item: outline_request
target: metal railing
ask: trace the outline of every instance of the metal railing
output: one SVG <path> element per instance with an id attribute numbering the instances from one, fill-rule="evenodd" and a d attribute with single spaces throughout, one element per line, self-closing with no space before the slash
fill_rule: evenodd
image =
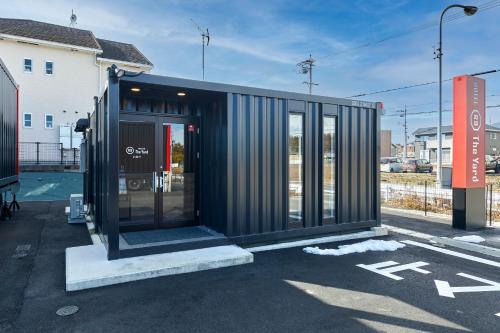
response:
<path id="1" fill-rule="evenodd" d="M 80 148 L 65 148 L 62 143 L 27 142 L 19 142 L 19 159 L 20 165 L 79 165 L 80 161 Z"/>
<path id="2" fill-rule="evenodd" d="M 452 189 L 445 189 L 437 187 L 435 184 L 430 184 L 426 181 L 422 183 L 400 184 L 396 184 L 381 182 L 381 203 L 383 207 L 387 207 L 412 210 L 418 210 L 423 212 L 426 216 L 428 212 L 452 215 L 452 208 L 453 194 Z M 492 221 L 496 221 L 500 220 L 500 186 L 493 184 L 486 184 L 485 191 L 486 217 L 490 225 L 492 225 Z"/>

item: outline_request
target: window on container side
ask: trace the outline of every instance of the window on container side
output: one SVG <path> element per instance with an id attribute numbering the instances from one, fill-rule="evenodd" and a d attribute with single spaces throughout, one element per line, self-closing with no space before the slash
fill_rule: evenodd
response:
<path id="1" fill-rule="evenodd" d="M 45 128 L 48 129 L 53 129 L 54 127 L 54 119 L 53 115 L 49 114 L 46 114 L 45 117 Z"/>
<path id="2" fill-rule="evenodd" d="M 30 113 L 23 113 L 23 127 L 26 128 L 32 128 L 32 114 Z"/>
<path id="3" fill-rule="evenodd" d="M 323 119 L 323 194 L 323 218 L 325 223 L 334 222 L 335 216 L 336 192 L 336 136 L 336 118 L 333 116 L 324 116 Z"/>
<path id="4" fill-rule="evenodd" d="M 25 58 L 23 64 L 23 68 L 25 73 L 32 73 L 32 59 L 30 58 Z"/>
<path id="5" fill-rule="evenodd" d="M 304 213 L 303 207 L 304 197 L 304 118 L 303 114 L 293 113 L 289 113 L 289 138 L 288 142 L 289 170 L 289 223 L 293 226 L 302 226 Z"/>
<path id="6" fill-rule="evenodd" d="M 48 75 L 52 75 L 53 73 L 54 65 L 52 61 L 46 61 L 45 64 L 45 74 Z"/>

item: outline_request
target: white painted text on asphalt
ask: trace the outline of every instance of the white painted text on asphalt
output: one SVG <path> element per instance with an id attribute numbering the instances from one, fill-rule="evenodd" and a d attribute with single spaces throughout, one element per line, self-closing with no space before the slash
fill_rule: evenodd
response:
<path id="1" fill-rule="evenodd" d="M 454 293 L 477 292 L 500 291 L 500 283 L 488 280 L 468 274 L 464 273 L 458 273 L 457 275 L 480 282 L 487 285 L 475 286 L 455 287 L 451 287 L 447 281 L 438 280 L 434 280 L 438 291 L 439 295 L 444 297 L 455 298 Z"/>
<path id="2" fill-rule="evenodd" d="M 427 274 L 432 273 L 423 269 L 419 268 L 430 264 L 424 262 L 420 262 L 422 261 L 406 264 L 400 265 L 399 263 L 392 261 L 386 261 L 378 263 L 369 265 L 359 264 L 357 266 L 387 277 L 396 280 L 403 280 L 403 278 L 397 275 L 393 274 L 393 273 L 402 271 L 407 270 L 412 270 L 423 274 Z"/>

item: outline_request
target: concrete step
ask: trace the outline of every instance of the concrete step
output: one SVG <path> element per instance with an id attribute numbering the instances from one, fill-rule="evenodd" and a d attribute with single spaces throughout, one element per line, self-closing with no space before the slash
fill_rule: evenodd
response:
<path id="1" fill-rule="evenodd" d="M 66 291 L 73 291 L 93 288 L 156 277 L 193 272 L 250 263 L 253 263 L 253 254 L 235 245 L 231 245 L 168 253 L 121 259 L 108 261 L 105 247 L 101 244 L 66 248 Z"/>

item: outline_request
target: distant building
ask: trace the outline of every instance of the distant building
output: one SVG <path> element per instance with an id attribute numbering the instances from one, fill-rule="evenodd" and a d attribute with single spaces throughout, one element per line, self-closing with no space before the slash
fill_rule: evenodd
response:
<path id="1" fill-rule="evenodd" d="M 381 156 L 384 157 L 388 157 L 392 156 L 392 131 L 390 130 L 381 130 Z"/>
<path id="2" fill-rule="evenodd" d="M 93 112 L 93 97 L 101 94 L 107 78 L 106 71 L 113 63 L 126 70 L 135 72 L 150 71 L 154 66 L 134 45 L 96 38 L 91 31 L 29 20 L 19 19 L 0 18 L 0 56 L 20 87 L 19 109 L 20 123 L 20 142 L 34 142 L 63 143 L 65 148 L 78 147 L 80 139 L 74 140 L 71 127 L 80 118 L 86 117 L 88 112 Z"/>
<path id="3" fill-rule="evenodd" d="M 396 144 L 392 144 L 391 152 L 390 156 L 395 157 L 402 157 L 403 155 L 403 148 L 404 146 L 398 143 Z"/>
<path id="4" fill-rule="evenodd" d="M 426 128 L 418 128 L 413 134 L 415 137 L 415 157 L 429 160 L 432 164 L 437 162 L 437 148 L 438 144 L 437 135 L 437 127 L 428 127 Z M 500 128 L 489 125 L 487 125 L 485 132 L 486 139 L 485 142 L 485 154 L 490 155 L 500 155 Z M 443 164 L 451 164 L 452 160 L 452 155 L 453 135 L 452 126 L 443 126 L 442 131 L 442 160 Z"/>
<path id="5" fill-rule="evenodd" d="M 407 154 L 408 158 L 415 158 L 415 143 L 412 142 L 407 144 Z"/>

